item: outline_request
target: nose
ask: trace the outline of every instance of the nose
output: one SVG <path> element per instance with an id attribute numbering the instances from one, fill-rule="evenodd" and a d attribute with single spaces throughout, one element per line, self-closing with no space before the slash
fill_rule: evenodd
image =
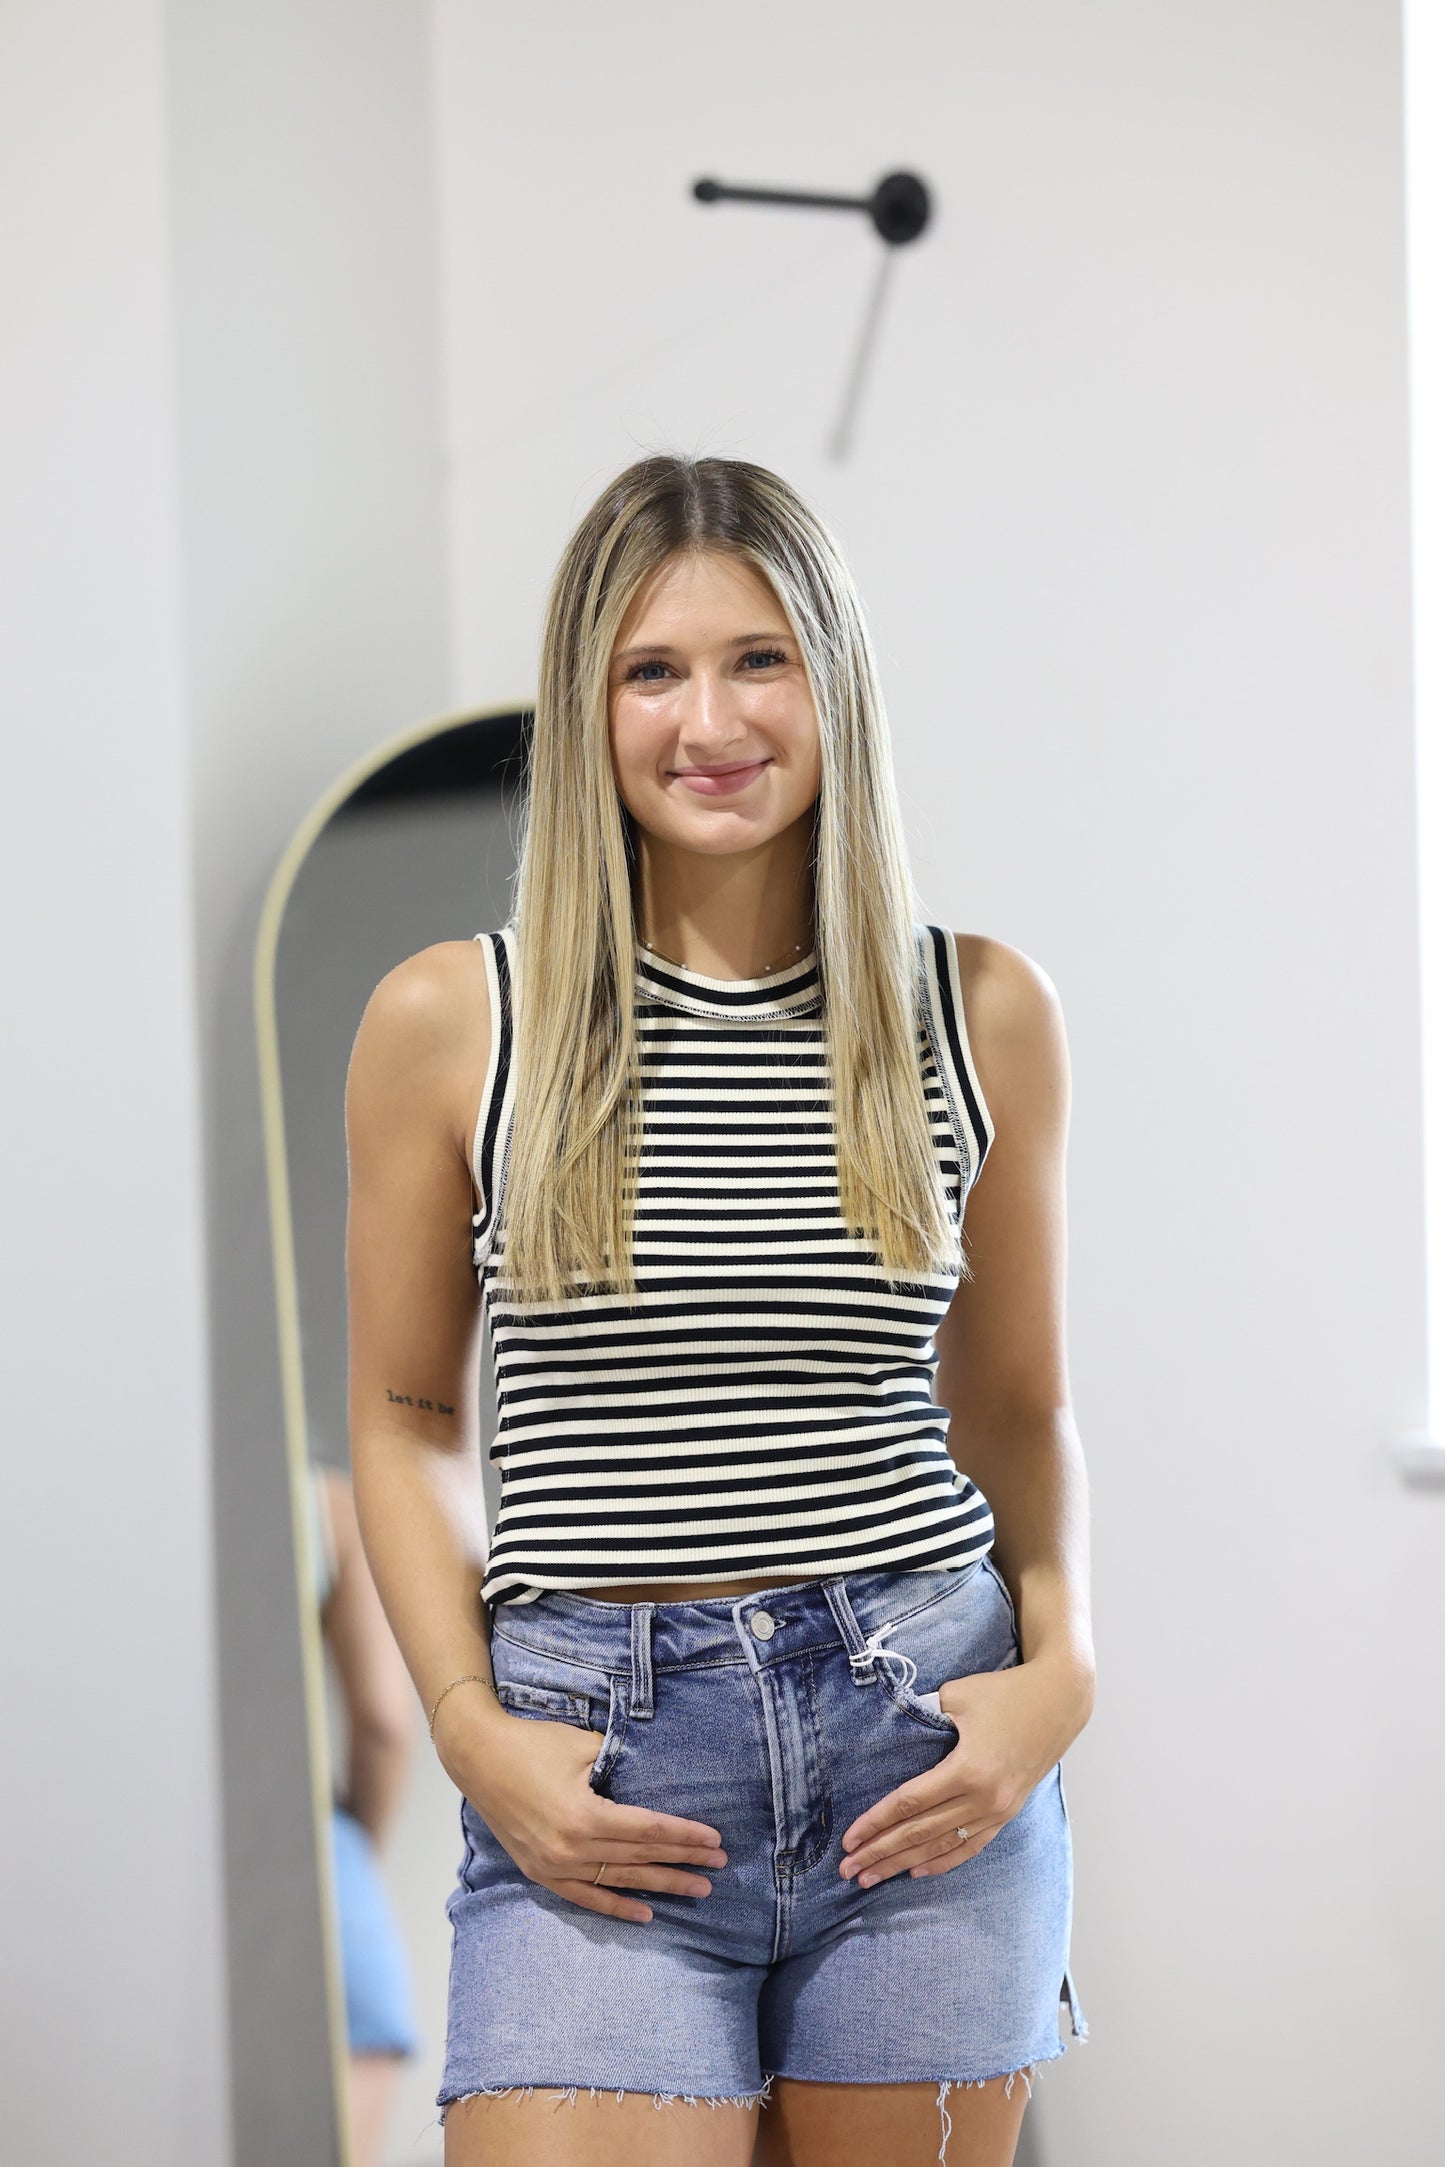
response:
<path id="1" fill-rule="evenodd" d="M 735 757 L 746 735 L 746 724 L 730 687 L 711 668 L 699 667 L 690 674 L 685 688 L 679 734 L 683 764 L 714 765 Z"/>

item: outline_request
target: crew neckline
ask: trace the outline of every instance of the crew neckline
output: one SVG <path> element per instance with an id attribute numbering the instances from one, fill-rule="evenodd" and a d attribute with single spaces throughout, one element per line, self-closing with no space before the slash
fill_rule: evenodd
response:
<path id="1" fill-rule="evenodd" d="M 772 972 L 753 977 L 718 979 L 655 955 L 638 937 L 633 941 L 638 991 L 647 999 L 697 1012 L 734 1018 L 786 1014 L 821 1005 L 817 948 Z"/>

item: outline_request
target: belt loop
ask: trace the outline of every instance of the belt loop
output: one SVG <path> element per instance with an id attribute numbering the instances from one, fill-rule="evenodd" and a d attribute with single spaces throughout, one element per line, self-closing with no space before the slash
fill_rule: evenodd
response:
<path id="1" fill-rule="evenodd" d="M 654 1713 L 654 1698 L 652 1656 L 652 1624 L 655 1605 L 648 1601 L 631 1604 L 631 1643 L 632 1675 L 628 1717 L 651 1718 Z"/>
<path id="2" fill-rule="evenodd" d="M 853 1609 L 846 1585 L 846 1576 L 839 1575 L 826 1578 L 822 1581 L 823 1589 L 850 1656 L 861 1655 L 867 1650 L 867 1644 Z M 873 1682 L 872 1677 L 859 1675 L 859 1665 L 852 1665 L 854 1685 L 866 1685 Z"/>

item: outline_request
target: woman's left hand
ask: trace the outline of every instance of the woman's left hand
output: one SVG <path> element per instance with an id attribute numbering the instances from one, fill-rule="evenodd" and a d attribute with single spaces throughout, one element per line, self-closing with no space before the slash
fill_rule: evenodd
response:
<path id="1" fill-rule="evenodd" d="M 1041 1656 L 1004 1669 L 945 1682 L 939 1692 L 940 1705 L 959 1730 L 959 1744 L 930 1771 L 899 1786 L 856 1819 L 843 1834 L 845 1857 L 840 1872 L 867 1887 L 906 1870 L 914 1877 L 945 1872 L 978 1854 L 1021 1809 L 1040 1780 L 1056 1763 L 1089 1719 L 1092 1685 L 1074 1665 Z M 969 1831 L 966 1842 L 956 1835 L 960 1825 Z"/>

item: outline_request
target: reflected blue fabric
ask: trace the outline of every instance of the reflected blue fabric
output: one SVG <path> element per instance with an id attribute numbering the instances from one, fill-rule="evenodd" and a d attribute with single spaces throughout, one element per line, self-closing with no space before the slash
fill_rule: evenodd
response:
<path id="1" fill-rule="evenodd" d="M 728 1865 L 703 1871 L 713 1886 L 708 1898 L 647 1891 L 651 1923 L 600 1915 L 528 1880 L 468 1800 L 459 1806 L 465 1851 L 445 1907 L 453 1930 L 445 2067 L 436 2103 L 513 2086 L 578 2086 L 714 2098 L 766 2097 L 774 2075 L 815 2081 L 977 2083 L 1059 2057 L 1088 2030 L 1069 1969 L 1073 1887 L 1071 1834 L 1059 1763 L 1038 1782 L 1018 1814 L 971 1860 L 918 1880 L 903 1872 L 866 1890 L 840 1876 L 842 1831 L 888 1792 L 939 1764 L 957 1745 L 957 1731 L 935 1698 L 944 1681 L 1021 1661 L 1012 1599 L 988 1556 L 956 1569 L 860 1572 L 742 1595 L 631 1605 L 549 1590 L 533 1603 L 495 1606 L 491 1650 L 499 1697 L 512 1714 L 606 1733 L 588 1778 L 601 1797 L 681 1814 L 719 1829 Z"/>
<path id="2" fill-rule="evenodd" d="M 364 1825 L 338 1804 L 332 1812 L 333 1859 L 345 1996 L 348 2045 L 352 2053 L 388 2053 L 413 2057 L 421 2048 L 413 2010 L 410 1970 L 372 1841 Z"/>

